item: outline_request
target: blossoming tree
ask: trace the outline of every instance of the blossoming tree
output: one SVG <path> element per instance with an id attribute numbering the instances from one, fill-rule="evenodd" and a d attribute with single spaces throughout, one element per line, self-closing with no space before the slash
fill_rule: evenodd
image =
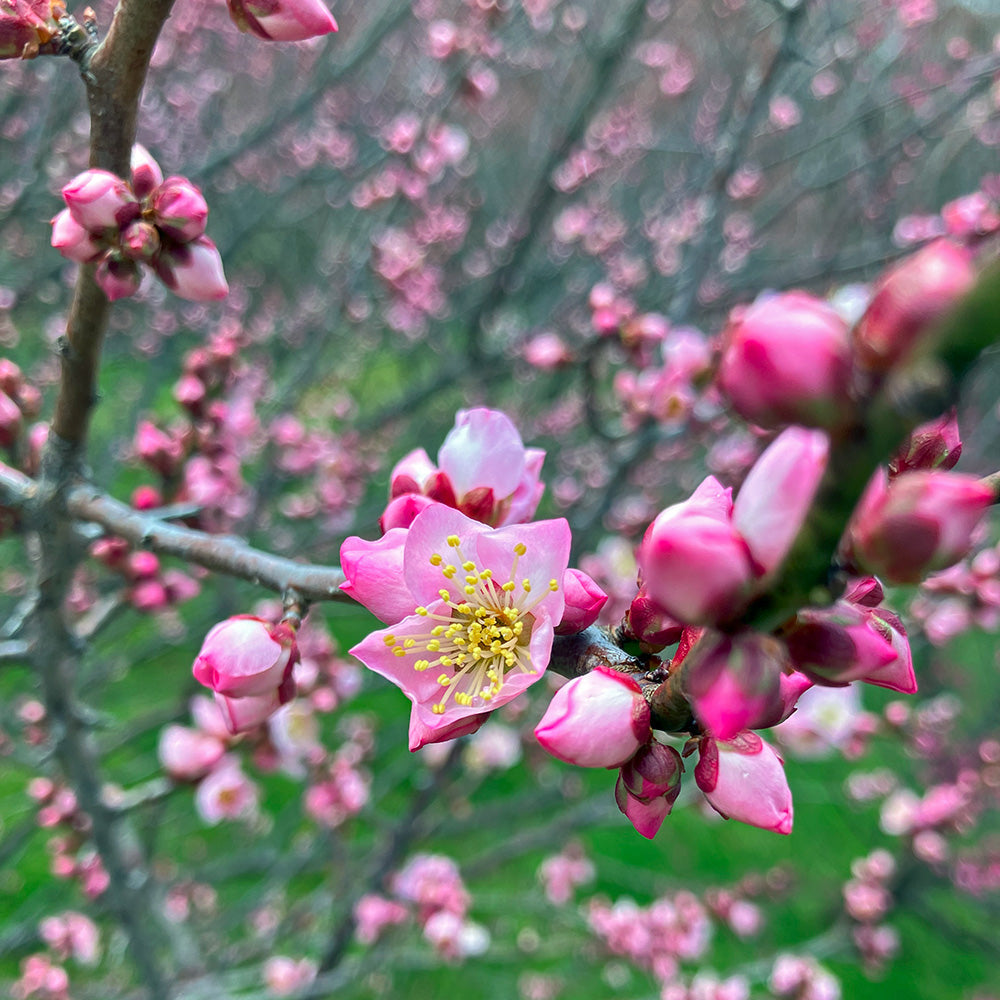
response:
<path id="1" fill-rule="evenodd" d="M 997 209 L 994 15 L 967 4 L 660 3 L 456 2 L 341 4 L 341 30 L 322 0 L 229 0 L 228 6 L 130 0 L 74 11 L 57 0 L 0 0 L 0 58 L 4 59 L 0 320 L 0 497 L 4 550 L 0 751 L 9 762 L 0 854 L 19 863 L 0 891 L 17 902 L 0 937 L 16 998 L 392 995 L 433 955 L 438 982 L 490 996 L 491 962 L 522 997 L 599 996 L 641 980 L 662 998 L 834 997 L 841 988 L 822 958 L 855 984 L 884 973 L 902 944 L 893 922 L 931 884 L 982 897 L 1000 887 L 987 810 L 1000 789 L 995 677 L 960 683 L 962 660 L 986 660 L 977 637 L 1000 624 L 1000 559 L 988 515 L 1000 498 L 996 437 Z M 836 872 L 811 871 L 816 848 L 776 848 L 804 817 L 810 832 L 844 801 L 879 803 L 883 843 L 855 833 Z M 784 759 L 827 753 L 872 764 L 798 807 Z M 746 860 L 739 872 L 706 879 L 702 842 Z M 594 851 L 612 866 L 603 887 L 647 899 L 575 898 L 598 874 Z M 800 920 L 792 900 L 832 895 L 835 916 Z M 996 945 L 936 912 L 935 919 L 982 956 Z M 394 699 L 371 674 L 389 680 L 410 702 L 408 735 Z M 574 978 L 580 943 L 601 977 Z M 538 851 L 544 900 L 525 897 Z M 977 965 L 964 985 L 1000 986 Z"/>

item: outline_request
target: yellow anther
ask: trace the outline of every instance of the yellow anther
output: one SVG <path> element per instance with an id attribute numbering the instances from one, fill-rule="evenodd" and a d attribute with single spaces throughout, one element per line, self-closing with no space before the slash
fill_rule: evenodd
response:
<path id="1" fill-rule="evenodd" d="M 525 555 L 526 551 L 526 545 L 522 542 L 518 542 L 514 547 L 514 552 L 519 556 Z"/>
<path id="2" fill-rule="evenodd" d="M 452 666 L 454 662 L 450 657 L 442 655 L 439 659 L 440 664 L 443 666 Z"/>
<path id="3" fill-rule="evenodd" d="M 443 557 L 438 553 L 434 553 L 429 557 L 429 561 L 432 565 L 436 566 L 440 565 L 443 561 Z"/>
<path id="4" fill-rule="evenodd" d="M 492 572 L 490 569 L 486 569 L 479 573 L 479 580 L 487 580 L 492 578 Z"/>
<path id="5" fill-rule="evenodd" d="M 459 536 L 453 534 L 448 536 L 447 541 L 448 545 L 456 549 L 461 543 Z"/>
<path id="6" fill-rule="evenodd" d="M 393 654 L 398 657 L 406 657 L 406 650 L 400 647 L 396 647 L 393 651 Z"/>
<path id="7" fill-rule="evenodd" d="M 427 616 L 429 613 L 426 607 L 421 606 L 416 608 L 414 613 L 420 616 Z"/>
<path id="8" fill-rule="evenodd" d="M 502 585 L 502 590 L 509 593 L 513 591 L 516 585 L 513 581 L 508 581 Z"/>
<path id="9" fill-rule="evenodd" d="M 396 639 L 394 635 L 390 634 L 383 637 L 383 641 L 386 646 L 390 647 L 395 645 Z"/>
<path id="10" fill-rule="evenodd" d="M 439 715 L 443 715 L 445 711 L 445 704 L 443 702 L 432 705 L 432 710 L 433 714 Z"/>
<path id="11" fill-rule="evenodd" d="M 442 573 L 446 578 L 451 579 L 456 575 L 457 569 L 454 565 L 448 564 L 442 569 Z"/>
<path id="12" fill-rule="evenodd" d="M 467 561 L 462 564 L 462 569 L 466 572 L 473 572 L 476 568 L 476 564 L 471 561 Z"/>
<path id="13" fill-rule="evenodd" d="M 446 674 L 441 674 L 437 679 L 437 683 L 441 686 L 446 687 L 451 683 L 451 678 Z"/>
<path id="14" fill-rule="evenodd" d="M 559 582 L 554 578 L 549 581 L 549 587 L 551 591 L 555 592 L 559 590 Z"/>
<path id="15" fill-rule="evenodd" d="M 403 644 L 405 648 L 411 648 L 416 645 L 416 640 L 412 638 L 405 639 Z"/>
<path id="16" fill-rule="evenodd" d="M 440 597 L 444 600 L 448 600 L 451 595 L 449 590 L 443 588 L 438 591 Z"/>
<path id="17" fill-rule="evenodd" d="M 437 639 L 433 639 L 428 641 L 426 647 L 429 652 L 438 652 L 440 649 L 440 643 Z"/>
<path id="18" fill-rule="evenodd" d="M 419 672 L 421 672 L 425 670 L 429 667 L 430 663 L 427 659 L 422 659 L 418 660 L 414 663 L 414 669 Z"/>
<path id="19" fill-rule="evenodd" d="M 463 614 L 471 614 L 472 610 L 471 606 L 466 602 L 464 602 L 456 607 L 458 611 Z"/>
<path id="20" fill-rule="evenodd" d="M 468 584 L 464 587 L 464 591 L 467 595 L 471 596 L 475 594 L 476 588 L 472 584 Z"/>
<path id="21" fill-rule="evenodd" d="M 529 593 L 531 590 L 531 584 L 530 579 L 526 578 L 522 580 L 522 587 L 525 593 Z"/>
<path id="22" fill-rule="evenodd" d="M 437 625 L 431 629 L 431 634 L 434 636 L 441 636 L 445 631 L 445 625 Z"/>

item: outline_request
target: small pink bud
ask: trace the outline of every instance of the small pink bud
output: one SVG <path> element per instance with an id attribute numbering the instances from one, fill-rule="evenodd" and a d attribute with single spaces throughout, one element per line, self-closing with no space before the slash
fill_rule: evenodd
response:
<path id="1" fill-rule="evenodd" d="M 181 243 L 188 243 L 204 234 L 208 212 L 208 206 L 201 192 L 185 177 L 171 176 L 155 189 L 149 197 L 149 207 L 153 214 L 153 222 L 162 232 Z"/>
<path id="2" fill-rule="evenodd" d="M 156 271 L 161 280 L 179 296 L 192 301 L 210 301 L 224 298 L 229 290 L 223 270 L 222 260 L 214 243 L 206 237 L 202 236 L 187 244 L 165 248 L 156 261 Z"/>
<path id="3" fill-rule="evenodd" d="M 535 729 L 535 736 L 549 753 L 568 763 L 586 767 L 617 767 L 629 759 L 650 737 L 650 709 L 637 683 L 625 675 L 601 665 L 587 674 L 573 679 L 557 691 L 543 717 Z"/>
<path id="4" fill-rule="evenodd" d="M 123 229 L 120 240 L 122 251 L 132 260 L 148 263 L 156 256 L 160 249 L 160 237 L 155 227 L 147 221 L 135 220 Z"/>
<path id="5" fill-rule="evenodd" d="M 91 262 L 101 255 L 103 248 L 93 237 L 91 233 L 76 220 L 68 208 L 59 212 L 51 221 L 52 227 L 51 245 L 68 259 L 82 263 Z"/>
<path id="6" fill-rule="evenodd" d="M 192 412 L 200 412 L 201 406 L 205 399 L 207 390 L 203 381 L 193 375 L 183 375 L 176 384 L 174 390 L 174 397 L 180 405 Z"/>
<path id="7" fill-rule="evenodd" d="M 151 510 L 163 505 L 163 498 L 161 493 L 153 487 L 148 485 L 144 485 L 136 488 L 133 492 L 131 500 L 131 505 L 138 510 Z"/>
<path id="8" fill-rule="evenodd" d="M 615 800 L 620 810 L 629 820 L 640 835 L 648 839 L 654 838 L 663 821 L 672 809 L 672 799 L 662 795 L 648 798 L 640 798 L 632 795 L 625 786 L 624 777 L 620 773 L 615 789 Z"/>
<path id="9" fill-rule="evenodd" d="M 232 20 L 241 31 L 250 32 L 265 40 L 286 41 L 300 41 L 337 31 L 337 23 L 321 0 L 226 0 Z"/>
<path id="10" fill-rule="evenodd" d="M 408 528 L 413 521 L 420 512 L 435 502 L 430 498 L 418 493 L 407 493 L 397 497 L 389 502 L 379 520 L 380 529 L 385 533 L 394 528 Z"/>
<path id="11" fill-rule="evenodd" d="M 139 144 L 135 144 L 132 149 L 130 166 L 131 172 L 131 186 L 137 198 L 144 199 L 158 186 L 163 182 L 163 174 L 158 164 L 145 147 Z"/>
<path id="12" fill-rule="evenodd" d="M 626 613 L 626 619 L 632 635 L 649 651 L 658 651 L 667 646 L 672 645 L 680 639 L 684 626 L 666 613 L 649 595 L 646 587 L 642 585 Z"/>
<path id="13" fill-rule="evenodd" d="M 951 470 L 957 462 L 963 450 L 955 410 L 946 415 L 917 427 L 910 435 L 904 446 L 889 463 L 890 480 L 904 472 L 918 470 Z"/>
<path id="14" fill-rule="evenodd" d="M 780 702 L 780 677 L 787 662 L 787 653 L 779 641 L 771 637 L 751 632 L 742 632 L 732 636 L 708 632 L 701 638 L 685 661 L 682 675 L 684 692 L 703 728 L 718 739 L 730 740 L 743 730 L 776 713 Z"/>
<path id="15" fill-rule="evenodd" d="M 638 751 L 621 769 L 621 779 L 624 787 L 631 796 L 641 799 L 649 799 L 657 797 L 667 797 L 671 805 L 680 791 L 681 776 L 684 770 L 683 762 L 677 750 L 652 740 Z"/>
<path id="16" fill-rule="evenodd" d="M 904 473 L 889 483 L 883 469 L 872 477 L 849 523 L 846 536 L 849 550 L 860 565 L 896 583 L 918 583 L 929 572 L 951 566 L 969 551 L 974 531 L 994 499 L 992 490 L 973 476 L 941 471 L 916 471 Z"/>
<path id="17" fill-rule="evenodd" d="M 828 303 L 800 290 L 766 297 L 733 315 L 723 335 L 725 345 L 719 372 L 719 384 L 739 414 L 749 421 L 769 428 L 788 423 L 827 428 L 838 422 L 848 389 L 851 367 L 848 325 Z"/>
<path id="18" fill-rule="evenodd" d="M 134 584 L 130 590 L 129 598 L 133 607 L 140 611 L 153 613 L 162 610 L 169 606 L 169 595 L 163 583 L 157 579 L 145 579 Z"/>
<path id="19" fill-rule="evenodd" d="M 108 171 L 96 169 L 90 169 L 78 175 L 62 188 L 62 195 L 74 219 L 83 227 L 92 233 L 98 234 L 108 229 L 120 229 L 140 215 L 140 205 L 126 182 Z"/>
<path id="20" fill-rule="evenodd" d="M 675 505 L 661 512 L 646 531 L 638 553 L 643 585 L 650 597 L 672 617 L 685 624 L 713 624 L 730 616 L 739 610 L 747 598 L 754 575 L 746 542 L 729 521 L 693 502 Z"/>
<path id="21" fill-rule="evenodd" d="M 724 817 L 783 834 L 791 833 L 793 818 L 793 805 L 781 758 L 771 745 L 752 732 L 746 731 L 727 743 L 704 737 L 699 744 L 699 760 L 695 770 L 696 781 L 711 806 Z"/>
<path id="22" fill-rule="evenodd" d="M 98 262 L 95 273 L 95 280 L 110 302 L 138 293 L 141 282 L 141 275 L 135 262 L 128 259 L 118 259 L 106 253 Z"/>
<path id="23" fill-rule="evenodd" d="M 14 401 L 4 392 L 0 391 L 0 447 L 9 448 L 15 443 L 21 431 L 22 425 L 22 414 L 20 409 Z"/>
<path id="24" fill-rule="evenodd" d="M 169 725 L 161 731 L 158 749 L 158 756 L 163 767 L 174 780 L 195 782 L 205 776 L 220 761 L 226 749 L 222 741 L 216 737 L 197 730 L 178 725 Z"/>
<path id="25" fill-rule="evenodd" d="M 297 657 L 294 633 L 285 625 L 273 626 L 255 616 L 244 615 L 232 617 L 214 626 L 206 636 L 193 667 L 195 679 L 219 694 L 239 699 L 276 692 L 290 680 L 292 667 Z"/>
<path id="26" fill-rule="evenodd" d="M 852 334 L 857 357 L 870 370 L 884 372 L 903 359 L 915 348 L 922 337 L 973 285 L 975 278 L 971 251 L 946 239 L 938 239 L 890 269 L 877 283 L 871 302 Z"/>
<path id="27" fill-rule="evenodd" d="M 556 634 L 567 635 L 582 631 L 595 623 L 603 607 L 608 600 L 608 596 L 589 575 L 578 569 L 568 568 L 563 578 L 563 592 L 565 599 L 565 609 L 562 620 L 555 629 Z"/>

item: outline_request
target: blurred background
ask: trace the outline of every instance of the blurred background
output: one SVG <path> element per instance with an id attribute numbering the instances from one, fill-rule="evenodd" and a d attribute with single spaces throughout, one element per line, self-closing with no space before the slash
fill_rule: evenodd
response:
<path id="1" fill-rule="evenodd" d="M 180 0 L 155 53 L 137 136 L 168 173 L 188 176 L 204 191 L 232 293 L 221 305 L 181 302 L 154 281 L 114 308 L 89 459 L 95 481 L 123 501 L 189 504 L 200 527 L 245 536 L 261 548 L 335 565 L 345 535 L 376 538 L 392 465 L 416 446 L 434 456 L 459 409 L 478 404 L 506 410 L 527 444 L 547 450 L 540 515 L 569 518 L 576 560 L 610 592 L 606 621 L 615 622 L 635 591 L 634 545 L 658 510 L 686 496 L 708 471 L 736 487 L 764 442 L 724 408 L 711 383 L 714 347 L 729 310 L 770 289 L 809 288 L 856 317 L 878 272 L 937 234 L 985 224 L 1000 195 L 1000 10 L 992 0 L 882 2 L 447 0 L 337 2 L 338 36 L 279 46 L 237 33 L 223 4 Z M 109 794 L 126 814 L 136 856 L 156 876 L 148 897 L 164 964 L 184 996 L 280 996 L 320 965 L 335 996 L 720 999 L 843 996 L 985 1000 L 1000 994 L 995 926 L 1000 906 L 1000 700 L 996 648 L 1000 586 L 995 533 L 951 578 L 889 594 L 910 628 L 921 693 L 902 701 L 879 689 L 823 695 L 781 739 L 797 812 L 790 838 L 715 820 L 686 792 L 654 842 L 642 840 L 614 807 L 613 775 L 571 768 L 547 757 L 530 734 L 551 691 L 544 682 L 452 752 L 406 752 L 406 699 L 343 653 L 375 623 L 345 603 L 313 608 L 303 635 L 305 668 L 294 718 L 225 746 L 235 769 L 224 820 L 201 782 L 170 781 L 161 762 L 165 727 L 192 724 L 190 666 L 207 628 L 229 614 L 259 611 L 260 590 L 175 564 L 93 558 L 78 576 L 73 610 L 94 639 L 80 683 L 95 708 Z M 139 995 L 123 932 L 110 919 L 84 821 L 46 768 L 44 714 L 29 672 L 14 662 L 0 672 L 0 980 L 29 997 L 25 961 L 41 953 L 66 967 L 73 998 Z M 86 166 L 89 121 L 75 67 L 56 59 L 5 63 L 0 74 L 0 349 L 41 393 L 11 451 L 28 468 L 58 373 L 56 354 L 76 270 L 48 245 L 61 186 Z M 997 470 L 1000 364 L 994 351 L 967 380 L 960 417 L 965 449 L 960 470 L 983 474 Z M 0 539 L 0 588 L 6 618 L 25 594 L 27 561 L 19 539 Z M 100 947 L 88 954 L 41 922 L 70 910 L 93 919 Z M 181 376 L 197 378 L 206 396 L 193 400 Z M 97 4 L 98 27 L 106 31 L 112 5 Z"/>

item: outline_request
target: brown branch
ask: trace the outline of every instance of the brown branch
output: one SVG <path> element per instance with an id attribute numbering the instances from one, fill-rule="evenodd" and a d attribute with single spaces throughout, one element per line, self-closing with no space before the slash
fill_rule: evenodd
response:
<path id="1" fill-rule="evenodd" d="M 263 552 L 234 537 L 215 535 L 167 522 L 145 512 L 139 512 L 91 486 L 77 486 L 68 497 L 68 509 L 75 518 L 99 524 L 109 532 L 124 538 L 137 547 L 149 549 L 159 554 L 175 556 L 205 568 L 245 580 L 283 595 L 290 592 L 307 602 L 330 601 L 351 602 L 351 598 L 338 589 L 345 578 L 339 567 L 316 566 Z"/>

